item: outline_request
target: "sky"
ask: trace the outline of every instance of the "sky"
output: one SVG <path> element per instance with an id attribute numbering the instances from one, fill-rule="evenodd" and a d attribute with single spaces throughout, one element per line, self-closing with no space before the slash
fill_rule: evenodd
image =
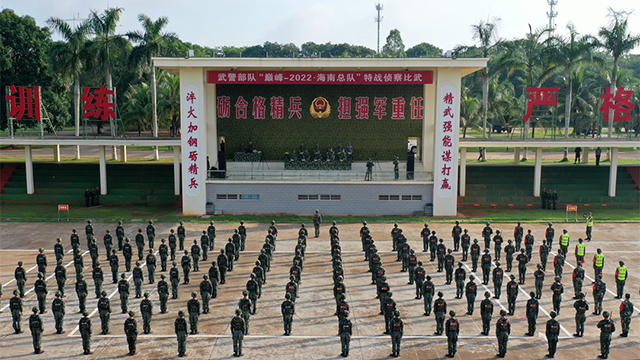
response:
<path id="1" fill-rule="evenodd" d="M 169 21 L 166 31 L 175 32 L 181 40 L 209 47 L 224 46 L 248 46 L 270 42 L 302 44 L 309 41 L 320 43 L 347 43 L 376 49 L 377 32 L 375 0 L 182 0 L 178 1 L 156 0 L 0 0 L 0 9 L 10 8 L 20 16 L 29 15 L 41 26 L 46 26 L 46 20 L 51 17 L 66 19 L 86 18 L 91 9 L 100 12 L 109 7 L 120 7 L 124 9 L 118 30 L 121 34 L 139 29 L 138 14 L 145 14 L 154 20 L 162 16 L 168 17 Z M 546 0 L 449 0 L 439 1 L 413 0 L 378 1 L 384 5 L 380 30 L 380 49 L 384 45 L 386 37 L 392 29 L 399 29 L 406 49 L 423 42 L 428 42 L 446 51 L 458 45 L 473 45 L 471 25 L 487 19 L 499 18 L 499 37 L 508 40 L 525 36 L 529 23 L 534 29 L 547 26 L 549 6 Z M 629 20 L 630 30 L 633 34 L 640 34 L 640 3 L 632 0 L 557 0 L 557 29 L 560 34 L 567 34 L 566 25 L 572 21 L 579 33 L 597 35 L 598 29 L 608 24 L 607 9 L 634 11 Z M 640 48 L 636 48 L 633 53 L 640 54 Z"/>

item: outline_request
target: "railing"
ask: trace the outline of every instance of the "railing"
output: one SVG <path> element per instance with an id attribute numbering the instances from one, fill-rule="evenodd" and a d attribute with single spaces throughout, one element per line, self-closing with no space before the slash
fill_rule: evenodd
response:
<path id="1" fill-rule="evenodd" d="M 208 180 L 245 180 L 268 181 L 325 181 L 329 182 L 346 181 L 369 181 L 366 171 L 325 171 L 303 170 L 262 170 L 230 171 L 208 170 Z M 370 175 L 372 182 L 390 181 L 407 182 L 405 181 L 418 182 L 428 182 L 433 181 L 433 173 L 422 171 L 416 171 L 412 173 L 408 173 L 405 171 L 400 171 L 396 180 L 394 171 L 374 171 Z"/>

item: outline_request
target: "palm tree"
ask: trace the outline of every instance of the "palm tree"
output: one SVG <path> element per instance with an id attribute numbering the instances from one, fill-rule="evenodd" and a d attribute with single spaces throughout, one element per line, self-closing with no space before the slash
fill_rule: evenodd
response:
<path id="1" fill-rule="evenodd" d="M 75 136 L 79 137 L 80 121 L 80 77 L 79 73 L 83 65 L 82 57 L 89 30 L 88 22 L 84 21 L 73 30 L 63 19 L 52 17 L 46 23 L 60 34 L 66 42 L 56 42 L 52 47 L 51 52 L 53 60 L 52 63 L 62 75 L 66 78 L 73 75 L 74 87 L 74 106 Z M 76 159 L 80 159 L 79 144 L 76 148 Z"/>
<path id="2" fill-rule="evenodd" d="M 139 14 L 138 19 L 143 28 L 143 32 L 138 31 L 126 33 L 127 37 L 133 42 L 139 44 L 134 49 L 131 55 L 133 62 L 141 65 L 149 72 L 150 80 L 152 103 L 152 131 L 153 137 L 158 137 L 157 100 L 155 71 L 153 65 L 152 57 L 157 56 L 162 47 L 169 42 L 178 38 L 175 33 L 161 33 L 162 29 L 168 24 L 168 17 L 160 17 L 154 22 L 147 16 L 143 14 Z M 158 148 L 154 146 L 154 156 L 157 161 L 158 158 Z"/>
<path id="3" fill-rule="evenodd" d="M 479 114 L 480 108 L 480 101 L 477 97 L 469 96 L 469 91 L 468 87 L 463 93 L 461 97 L 460 108 L 460 117 L 461 125 L 463 129 L 463 138 L 466 138 L 466 134 L 468 129 L 473 128 L 479 128 L 478 120 L 480 119 Z"/>
<path id="4" fill-rule="evenodd" d="M 615 11 L 611 8 L 608 8 L 610 21 L 609 26 L 600 28 L 599 34 L 600 40 L 595 43 L 613 56 L 613 67 L 611 70 L 611 85 L 610 90 L 613 95 L 616 91 L 617 81 L 619 76 L 618 72 L 619 66 L 619 61 L 620 57 L 628 53 L 640 44 L 640 35 L 635 35 L 628 33 L 628 18 L 631 13 L 624 11 Z M 612 137 L 613 129 L 613 116 L 611 116 L 612 111 L 611 109 L 610 116 L 608 137 Z"/>
<path id="5" fill-rule="evenodd" d="M 571 120 L 572 98 L 573 83 L 575 79 L 576 69 L 582 65 L 593 61 L 602 62 L 599 58 L 593 56 L 593 47 L 588 36 L 584 36 L 580 37 L 573 24 L 569 23 L 567 26 L 569 33 L 566 38 L 556 37 L 549 38 L 550 45 L 545 52 L 549 60 L 552 65 L 547 69 L 547 73 L 559 72 L 562 74 L 566 88 L 566 94 L 564 114 L 565 130 L 565 138 L 569 137 L 569 127 Z M 563 162 L 568 160 L 568 148 L 564 148 L 564 153 Z"/>
<path id="6" fill-rule="evenodd" d="M 174 130 L 174 134 L 177 134 L 177 129 L 179 129 L 179 125 L 180 118 L 179 114 L 180 108 L 180 80 L 178 76 L 173 75 L 166 71 L 162 71 L 159 76 L 158 105 L 158 115 L 162 123 L 166 122 L 170 124 Z"/>
<path id="7" fill-rule="evenodd" d="M 143 129 L 146 129 L 149 124 L 152 117 L 151 92 L 149 85 L 145 83 L 141 83 L 134 86 L 130 86 L 124 96 L 125 100 L 123 107 L 123 119 L 126 126 L 137 129 L 140 137 Z"/>

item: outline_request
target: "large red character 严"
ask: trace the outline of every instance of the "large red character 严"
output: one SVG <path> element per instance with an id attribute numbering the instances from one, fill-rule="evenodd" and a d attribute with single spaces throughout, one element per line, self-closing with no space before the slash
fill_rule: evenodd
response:
<path id="1" fill-rule="evenodd" d="M 528 121 L 532 115 L 533 106 L 538 105 L 557 105 L 556 95 L 555 93 L 559 92 L 559 88 L 526 88 L 527 95 L 529 100 L 527 102 L 527 111 L 525 116 L 523 119 L 524 121 Z"/>
<path id="2" fill-rule="evenodd" d="M 636 105 L 630 101 L 633 95 L 633 90 L 626 91 L 623 87 L 619 87 L 615 95 L 610 93 L 610 87 L 607 87 L 605 93 L 599 96 L 604 100 L 599 110 L 604 113 L 604 121 L 607 122 L 610 120 L 609 115 L 609 110 L 613 110 L 614 116 L 614 123 L 623 120 L 630 123 L 631 111 Z"/>

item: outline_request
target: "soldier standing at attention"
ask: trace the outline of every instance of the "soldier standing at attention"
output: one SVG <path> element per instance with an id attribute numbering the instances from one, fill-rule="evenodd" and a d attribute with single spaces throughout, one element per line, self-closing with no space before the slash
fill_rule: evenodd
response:
<path id="1" fill-rule="evenodd" d="M 178 294 L 180 279 L 179 271 L 177 267 L 177 264 L 174 260 L 172 263 L 172 268 L 170 269 L 169 276 L 171 285 L 172 299 L 176 299 L 178 298 Z"/>
<path id="2" fill-rule="evenodd" d="M 191 269 L 191 259 L 188 255 L 188 251 L 184 249 L 184 254 L 182 258 L 181 259 L 181 265 L 183 269 L 183 273 L 184 279 L 183 284 L 189 284 L 190 280 L 189 275 L 189 273 Z"/>
<path id="3" fill-rule="evenodd" d="M 179 224 L 180 224 L 177 229 L 177 233 L 179 241 L 179 250 L 182 251 L 184 250 L 184 242 L 186 235 L 186 230 L 184 226 L 184 222 L 180 220 Z"/>
<path id="4" fill-rule="evenodd" d="M 149 297 L 149 293 L 145 291 L 144 295 L 144 299 L 140 303 L 140 308 L 143 320 L 143 333 L 147 334 L 151 333 L 151 320 L 153 316 L 153 305 Z"/>
<path id="5" fill-rule="evenodd" d="M 548 343 L 548 353 L 545 357 L 554 358 L 557 349 L 558 337 L 559 339 L 560 326 L 559 322 L 555 319 L 557 315 L 553 310 L 550 314 L 551 319 L 547 321 L 546 328 L 546 332 L 545 332 Z"/>
<path id="6" fill-rule="evenodd" d="M 602 311 L 602 304 L 604 296 L 606 293 L 606 284 L 602 280 L 602 275 L 598 275 L 596 282 L 593 285 L 594 308 L 594 315 L 599 315 Z"/>
<path id="7" fill-rule="evenodd" d="M 508 244 L 504 249 L 506 261 L 507 266 L 506 267 L 506 271 L 511 273 L 513 264 L 514 256 L 513 256 L 516 250 L 516 248 L 512 245 L 513 241 L 509 239 Z"/>
<path id="8" fill-rule="evenodd" d="M 579 300 L 574 303 L 574 307 L 576 311 L 575 317 L 576 329 L 576 333 L 573 335 L 577 337 L 582 337 L 584 333 L 584 326 L 586 319 L 586 313 L 589 309 L 589 305 L 585 299 L 584 294 L 580 293 L 578 295 Z"/>
<path id="9" fill-rule="evenodd" d="M 425 279 L 425 274 L 426 274 L 425 270 L 422 265 L 423 265 L 423 261 L 418 261 L 418 265 L 415 270 L 414 272 L 414 276 L 416 287 L 416 299 L 421 299 L 423 294 L 422 292 Z M 376 268 L 378 269 L 381 267 L 379 266 Z M 377 274 L 377 269 L 376 272 Z"/>
<path id="10" fill-rule="evenodd" d="M 129 239 L 125 237 L 125 243 L 123 246 L 122 250 L 125 261 L 125 267 L 127 272 L 131 271 L 131 262 L 133 254 L 133 250 Z"/>
<path id="11" fill-rule="evenodd" d="M 85 231 L 87 242 L 87 248 L 89 248 L 89 246 L 93 237 L 94 237 L 94 229 L 92 225 L 92 220 L 88 220 L 87 223 L 87 225 L 85 227 Z"/>
<path id="12" fill-rule="evenodd" d="M 228 263 L 228 259 L 224 252 L 224 248 L 220 250 L 220 254 L 217 258 L 217 261 L 220 278 L 220 284 L 225 284 L 226 278 L 227 267 Z"/>
<path id="13" fill-rule="evenodd" d="M 445 326 L 448 345 L 448 350 L 447 357 L 455 357 L 457 350 L 457 344 L 459 332 L 460 325 L 458 321 L 455 317 L 456 315 L 455 311 L 451 310 L 449 313 L 450 317 L 446 322 Z"/>
<path id="14" fill-rule="evenodd" d="M 564 292 L 564 288 L 560 280 L 560 277 L 556 277 L 554 282 L 551 286 L 551 290 L 553 294 L 552 301 L 554 310 L 558 314 L 559 314 L 561 305 L 562 297 L 562 293 Z"/>
<path id="15" fill-rule="evenodd" d="M 242 317 L 244 321 L 244 335 L 248 335 L 249 333 L 249 322 L 251 313 L 251 309 L 252 305 L 250 300 L 248 298 L 248 294 L 249 294 L 247 290 L 244 290 L 242 294 L 243 294 L 243 298 L 240 299 L 239 304 L 239 308 L 242 312 Z"/>
<path id="16" fill-rule="evenodd" d="M 509 315 L 514 315 L 516 306 L 516 302 L 518 294 L 519 289 L 519 285 L 518 284 L 515 280 L 515 275 L 511 274 L 513 275 L 510 275 L 511 281 L 507 283 L 507 295 Z"/>
<path id="17" fill-rule="evenodd" d="M 149 220 L 149 224 L 147 225 L 146 230 L 149 246 L 152 250 L 154 247 L 154 243 L 155 235 L 156 230 L 152 220 Z"/>
<path id="18" fill-rule="evenodd" d="M 129 318 L 126 319 L 124 323 L 124 331 L 126 335 L 129 351 L 129 355 L 135 355 L 136 351 L 137 338 L 138 334 L 137 323 L 134 317 L 135 313 L 131 310 L 129 313 Z"/>
<path id="19" fill-rule="evenodd" d="M 560 237 L 559 240 L 560 246 L 560 250 L 566 258 L 570 241 L 570 238 L 568 234 L 566 229 L 563 229 L 563 233 Z"/>
<path id="20" fill-rule="evenodd" d="M 118 225 L 116 228 L 116 234 L 118 247 L 118 251 L 122 251 L 123 249 L 125 234 L 125 230 L 123 226 L 122 225 L 122 221 L 118 221 Z"/>
<path id="21" fill-rule="evenodd" d="M 596 278 L 600 275 L 602 274 L 602 270 L 604 265 L 604 256 L 602 253 L 601 249 L 597 249 L 597 253 L 594 255 L 593 262 L 593 266 Z"/>
<path id="22" fill-rule="evenodd" d="M 390 322 L 390 326 L 392 342 L 392 352 L 391 356 L 398 357 L 400 356 L 401 341 L 402 339 L 404 327 L 403 322 L 400 317 L 400 311 L 395 309 L 394 314 L 394 318 Z"/>
<path id="23" fill-rule="evenodd" d="M 21 319 L 23 312 L 23 302 L 19 294 L 19 290 L 14 290 L 13 295 L 15 296 L 10 299 L 9 307 L 11 312 L 12 318 L 12 325 L 14 330 L 16 334 L 22 333 L 21 326 Z"/>
<path id="24" fill-rule="evenodd" d="M 548 227 L 545 232 L 546 242 L 547 240 L 547 245 L 549 248 L 550 249 L 552 248 L 553 240 L 553 239 L 555 235 L 555 231 L 552 226 L 552 223 L 548 223 Z"/>
<path id="25" fill-rule="evenodd" d="M 170 251 L 170 257 L 171 261 L 175 261 L 176 257 L 176 253 L 177 241 L 176 236 L 173 229 L 170 229 L 170 234 L 168 238 L 169 247 Z"/>
<path id="26" fill-rule="evenodd" d="M 96 267 L 96 263 L 99 262 L 99 248 L 97 244 L 95 239 L 92 239 L 89 245 L 89 250 L 90 256 L 92 260 L 92 267 Z"/>
<path id="27" fill-rule="evenodd" d="M 529 336 L 534 336 L 536 329 L 536 323 L 538 315 L 539 309 L 539 303 L 535 297 L 536 293 L 532 291 L 530 294 L 530 298 L 527 302 L 526 307 L 526 313 L 528 324 L 528 332 L 524 335 Z"/>
<path id="28" fill-rule="evenodd" d="M 471 240 L 467 229 L 464 229 L 464 233 L 461 237 L 461 241 L 463 261 L 467 261 L 469 250 L 469 248 L 471 244 Z"/>
<path id="29" fill-rule="evenodd" d="M 295 313 L 295 304 L 291 299 L 291 293 L 285 293 L 285 299 L 281 305 L 281 312 L 283 317 L 284 327 L 284 335 L 290 335 L 292 327 L 293 316 Z M 344 354 L 344 349 L 343 352 Z"/>
<path id="30" fill-rule="evenodd" d="M 429 239 L 430 261 L 434 261 L 436 257 L 438 241 L 438 237 L 436 236 L 436 232 L 435 230 L 430 234 L 432 234 L 429 238 Z"/>
<path id="31" fill-rule="evenodd" d="M 133 270 L 133 277 L 135 289 L 135 297 L 137 298 L 141 298 L 142 294 L 142 284 L 144 279 L 142 278 L 144 277 L 140 261 L 136 261 L 136 266 Z"/>
<path id="32" fill-rule="evenodd" d="M 409 277 L 409 281 L 408 284 L 412 284 L 414 283 L 415 275 L 415 270 L 418 263 L 417 257 L 415 254 L 415 250 L 411 249 L 408 256 L 407 261 Z M 377 250 L 376 248 L 375 251 L 370 256 L 371 259 L 373 259 L 373 255 L 375 254 L 378 260 L 379 258 L 380 257 L 376 254 Z M 378 266 L 377 265 L 375 270 L 372 265 L 372 277 L 374 276 Z M 375 281 L 373 278 L 371 282 Z"/>
<path id="33" fill-rule="evenodd" d="M 530 261 L 531 259 L 533 250 L 534 242 L 535 244 L 535 239 L 533 235 L 532 236 L 531 231 L 532 230 L 528 229 L 528 233 L 525 237 L 525 245 L 526 253 L 529 259 Z M 543 242 L 544 244 L 544 239 Z"/>
<path id="34" fill-rule="evenodd" d="M 102 334 L 105 335 L 109 333 L 109 323 L 111 312 L 110 300 L 107 297 L 107 291 L 102 291 L 101 295 L 102 295 L 98 302 L 99 318 L 100 316 L 101 324 Z"/>
<path id="35" fill-rule="evenodd" d="M 542 265 L 538 264 L 537 269 L 534 273 L 535 283 L 536 295 L 536 299 L 540 299 L 541 297 L 544 281 L 545 276 L 545 272 L 542 269 Z"/>
<path id="36" fill-rule="evenodd" d="M 113 238 L 111 234 L 109 229 L 107 229 L 105 234 L 103 238 L 103 240 L 105 247 L 106 252 L 107 260 L 109 260 L 113 247 Z"/>
<path id="37" fill-rule="evenodd" d="M 167 312 L 167 307 L 166 307 L 169 295 L 169 286 L 167 282 L 165 281 L 166 277 L 163 273 L 161 276 L 161 280 L 158 282 L 157 289 L 159 296 L 161 313 L 163 314 Z"/>
<path id="38" fill-rule="evenodd" d="M 36 262 L 38 270 L 38 272 L 43 274 L 43 276 L 46 276 L 47 259 L 45 254 L 44 253 L 44 248 L 39 248 L 39 253 L 36 258 Z"/>
<path id="39" fill-rule="evenodd" d="M 497 230 L 495 235 L 493 239 L 494 242 L 495 260 L 500 260 L 501 256 L 503 239 L 501 235 L 499 234 L 501 234 L 500 230 Z"/>
<path id="40" fill-rule="evenodd" d="M 490 253 L 489 255 L 489 250 L 487 247 L 484 251 L 484 255 L 482 256 L 481 263 L 483 275 L 483 285 L 487 285 L 489 281 L 489 275 L 491 272 L 491 264 L 492 262 Z"/>
<path id="41" fill-rule="evenodd" d="M 119 258 L 116 252 L 116 249 L 113 249 L 111 254 L 108 259 L 112 275 L 112 280 L 113 284 L 118 282 L 117 278 L 119 265 Z"/>
<path id="42" fill-rule="evenodd" d="M 199 271 L 200 251 L 201 250 L 197 243 L 197 240 L 194 240 L 194 243 L 191 248 L 191 254 L 193 262 L 193 271 L 195 272 Z"/>
<path id="43" fill-rule="evenodd" d="M 466 289 L 467 307 L 468 308 L 467 313 L 468 315 L 472 315 L 474 310 L 475 300 L 477 293 L 477 285 L 474 281 L 475 279 L 476 278 L 472 275 L 469 276 L 469 281 L 466 285 Z"/>
<path id="44" fill-rule="evenodd" d="M 391 324 L 391 320 L 393 319 L 394 313 L 397 305 L 395 301 L 392 297 L 393 293 L 390 291 L 388 291 L 385 297 L 384 308 L 385 326 L 385 330 L 384 334 L 390 334 L 392 333 L 390 328 Z"/>
<path id="45" fill-rule="evenodd" d="M 54 253 L 56 258 L 56 262 L 60 260 L 63 260 L 64 256 L 64 247 L 61 243 L 62 239 L 61 238 L 57 238 L 56 240 L 56 244 L 54 246 Z"/>
<path id="46" fill-rule="evenodd" d="M 80 239 L 78 234 L 77 233 L 77 229 L 73 228 L 75 229 L 72 229 L 72 235 L 70 236 L 70 240 L 71 246 L 75 251 L 76 247 L 78 252 L 80 248 Z"/>
<path id="47" fill-rule="evenodd" d="M 197 292 L 193 291 L 195 292 L 190 293 L 192 298 L 188 301 L 187 306 L 188 311 L 189 315 L 189 321 L 191 330 L 190 334 L 198 334 L 198 324 L 200 312 L 200 304 L 196 297 L 197 297 Z"/>
<path id="48" fill-rule="evenodd" d="M 399 157 L 395 156 L 393 161 L 394 169 L 394 179 L 398 180 L 399 178 L 399 165 L 398 158 Z"/>
<path id="49" fill-rule="evenodd" d="M 37 295 L 38 307 L 41 314 L 46 313 L 46 297 L 48 293 L 47 283 L 44 280 L 44 274 L 40 272 L 34 286 L 36 295 Z"/>
<path id="50" fill-rule="evenodd" d="M 55 322 L 56 334 L 63 334 L 63 326 L 64 316 L 66 312 L 65 309 L 65 303 L 62 297 L 62 293 L 58 290 L 55 295 L 56 297 L 52 303 L 52 311 L 54 316 Z"/>
<path id="51" fill-rule="evenodd" d="M 203 230 L 200 240 L 201 247 L 202 253 L 202 260 L 207 261 L 208 259 L 209 242 L 209 238 L 206 232 L 206 230 Z"/>
<path id="52" fill-rule="evenodd" d="M 122 313 L 127 313 L 128 309 L 129 286 L 129 284 L 127 280 L 126 279 L 126 275 L 127 274 L 123 273 L 121 275 L 121 279 L 118 283 L 118 290 L 120 297 L 121 307 Z"/>
<path id="53" fill-rule="evenodd" d="M 484 294 L 485 298 L 481 303 L 481 312 L 483 332 L 482 330 L 481 334 L 487 336 L 488 336 L 490 331 L 490 325 L 493 312 L 494 306 L 490 298 L 490 292 L 486 291 Z"/>
<path id="54" fill-rule="evenodd" d="M 94 283 L 96 298 L 99 298 L 102 291 L 102 286 L 104 279 L 104 275 L 103 271 L 100 266 L 100 262 L 96 260 L 95 266 L 92 272 L 92 277 L 94 281 Z"/>
<path id="55" fill-rule="evenodd" d="M 212 219 L 207 229 L 207 235 L 209 239 L 208 246 L 209 244 L 209 249 L 212 250 L 214 249 L 216 234 L 216 227 L 214 226 L 214 222 Z"/>
<path id="56" fill-rule="evenodd" d="M 439 239 L 439 243 L 437 247 L 437 258 L 438 262 L 437 271 L 442 273 L 444 265 L 444 261 L 447 251 L 446 247 L 443 242 L 443 239 Z"/>
<path id="57" fill-rule="evenodd" d="M 256 312 L 257 302 L 259 288 L 255 273 L 251 273 L 250 278 L 247 283 L 246 285 L 246 289 L 249 293 L 249 298 L 251 302 L 252 306 L 251 313 L 253 316 Z"/>
<path id="58" fill-rule="evenodd" d="M 621 300 L 623 296 L 625 283 L 628 276 L 627 268 L 624 265 L 626 264 L 622 261 L 619 261 L 619 267 L 617 267 L 615 274 L 617 291 L 617 295 L 616 298 Z"/>
<path id="59" fill-rule="evenodd" d="M 607 359 L 609 354 L 609 349 L 611 340 L 611 336 L 615 331 L 615 324 L 613 320 L 609 319 L 609 312 L 605 311 L 603 314 L 604 319 L 600 321 L 597 325 L 601 332 L 600 335 L 600 341 L 601 353 L 598 357 L 603 359 Z"/>
<path id="60" fill-rule="evenodd" d="M 216 261 L 212 261 L 212 265 L 209 269 L 208 273 L 209 279 L 212 285 L 211 297 L 215 298 L 217 297 L 218 285 L 220 277 L 219 272 L 218 266 Z"/>
<path id="61" fill-rule="evenodd" d="M 79 301 L 79 311 L 82 312 L 85 310 L 86 304 L 86 299 L 88 295 L 88 287 L 85 280 L 84 279 L 84 275 L 81 271 L 77 276 L 77 278 L 75 286 L 76 293 Z"/>
<path id="62" fill-rule="evenodd" d="M 91 354 L 91 352 L 92 323 L 89 317 L 89 313 L 84 309 L 82 312 L 83 317 L 79 321 L 79 326 L 78 324 L 79 329 L 82 339 L 82 344 L 83 350 L 85 355 Z"/>
<path id="63" fill-rule="evenodd" d="M 424 227 L 421 231 L 421 235 L 423 242 L 423 252 L 427 252 L 429 247 L 429 237 L 431 233 L 431 231 L 428 226 L 428 223 L 424 223 Z M 392 230 L 392 240 L 394 235 Z M 393 248 L 392 251 L 395 251 L 395 248 Z"/>
<path id="64" fill-rule="evenodd" d="M 232 242 L 234 246 L 234 261 L 238 261 L 240 253 L 241 241 L 241 239 L 237 229 L 234 229 L 234 233 L 232 236 Z"/>
<path id="65" fill-rule="evenodd" d="M 238 233 L 240 237 L 240 250 L 243 251 L 245 250 L 246 235 L 246 228 L 244 225 L 244 221 L 242 220 L 240 221 L 240 225 L 238 228 Z"/>
<path id="66" fill-rule="evenodd" d="M 518 221 L 517 225 L 514 230 L 515 247 L 515 251 L 519 251 L 521 247 L 522 239 L 523 241 L 524 231 L 520 221 Z"/>
<path id="67" fill-rule="evenodd" d="M 231 238 L 230 239 L 229 237 L 228 242 L 225 246 L 225 253 L 227 257 L 227 262 L 228 270 L 229 272 L 233 271 L 234 260 L 235 256 L 235 252 L 236 250 Z"/>
<path id="68" fill-rule="evenodd" d="M 137 247 L 139 260 L 142 261 L 144 256 L 144 237 L 142 233 L 142 229 L 138 229 L 138 233 L 135 238 L 135 242 Z"/>
<path id="69" fill-rule="evenodd" d="M 582 238 L 578 238 L 578 243 L 575 248 L 575 252 L 576 262 L 581 265 L 584 261 L 584 257 L 586 253 L 586 247 L 584 243 Z"/>
<path id="70" fill-rule="evenodd" d="M 527 270 L 526 266 L 529 260 L 529 259 L 525 253 L 525 249 L 521 249 L 521 254 L 518 255 L 516 259 L 518 261 L 519 279 L 519 284 L 525 284 L 526 270 Z"/>
<path id="71" fill-rule="evenodd" d="M 462 231 L 462 229 L 459 225 L 459 221 L 455 221 L 455 225 L 452 230 L 452 234 L 454 246 L 454 251 L 459 251 Z"/>
<path id="72" fill-rule="evenodd" d="M 554 210 L 558 209 L 557 208 L 557 204 L 559 199 L 556 188 L 550 196 L 553 209 Z"/>
<path id="73" fill-rule="evenodd" d="M 166 270 L 167 272 L 167 263 L 169 255 L 169 249 L 165 242 L 166 242 L 165 238 L 161 239 L 161 244 L 159 247 L 159 253 L 161 261 L 161 271 L 165 272 Z"/>
<path id="74" fill-rule="evenodd" d="M 446 302 L 443 298 L 443 293 L 438 291 L 438 299 L 435 300 L 434 305 L 434 310 L 436 321 L 436 331 L 433 335 L 442 335 L 444 328 L 445 317 L 447 306 Z"/>
<path id="75" fill-rule="evenodd" d="M 562 278 L 563 269 L 565 262 L 565 258 L 561 250 L 560 249 L 554 258 L 554 268 L 555 276 L 558 277 Z"/>
<path id="76" fill-rule="evenodd" d="M 81 253 L 79 252 L 78 252 L 74 254 L 74 259 L 73 259 L 76 276 L 76 280 L 78 280 L 81 273 L 83 273 L 84 263 L 83 257 Z"/>
<path id="77" fill-rule="evenodd" d="M 503 282 L 504 274 L 503 270 L 500 266 L 500 262 L 496 261 L 495 263 L 496 267 L 492 270 L 494 289 L 494 298 L 499 299 L 501 294 L 501 287 Z"/>
<path id="78" fill-rule="evenodd" d="M 33 313 L 29 319 L 29 327 L 31 332 L 34 350 L 34 354 L 39 354 L 43 352 L 41 348 L 41 342 L 42 332 L 44 331 L 43 324 L 42 320 L 38 314 L 38 310 L 37 306 L 32 308 Z"/>
<path id="79" fill-rule="evenodd" d="M 349 349 L 350 341 L 352 333 L 352 322 L 348 319 L 349 315 L 349 311 L 345 311 L 343 317 L 340 321 L 339 327 L 340 329 L 340 333 L 341 345 L 342 349 L 341 356 L 348 357 L 349 353 Z"/>
<path id="80" fill-rule="evenodd" d="M 505 310 L 500 310 L 500 318 L 496 324 L 496 333 L 499 347 L 499 351 L 496 357 L 503 358 L 506 356 L 507 350 L 507 345 L 510 333 L 511 327 L 509 321 L 505 316 L 507 314 Z"/>
<path id="81" fill-rule="evenodd" d="M 322 222 L 322 217 L 318 210 L 316 210 L 314 215 L 313 216 L 313 222 L 315 230 L 315 237 L 318 238 L 320 233 L 320 225 Z"/>
<path id="82" fill-rule="evenodd" d="M 211 294 L 213 290 L 213 286 L 209 280 L 209 276 L 206 274 L 203 275 L 203 280 L 200 284 L 200 291 L 202 299 L 203 309 L 203 314 L 208 314 L 210 310 L 209 307 L 209 303 L 211 298 Z"/>
<path id="83" fill-rule="evenodd" d="M 546 271 L 546 266 L 549 253 L 550 249 L 549 248 L 546 244 L 546 240 L 543 240 L 543 242 L 539 249 L 540 258 L 541 260 L 540 264 L 543 271 Z"/>
<path id="84" fill-rule="evenodd" d="M 430 275 L 426 275 L 426 280 L 423 285 L 422 291 L 424 298 L 424 307 L 425 311 L 424 315 L 429 316 L 431 312 L 432 307 L 432 303 L 433 297 L 435 293 L 435 288 L 434 283 L 430 280 L 432 279 Z"/>
<path id="85" fill-rule="evenodd" d="M 574 299 L 577 299 L 582 291 L 582 288 L 585 274 L 582 266 L 582 262 L 578 262 L 576 267 L 575 267 L 572 275 L 574 291 Z"/>
<path id="86" fill-rule="evenodd" d="M 628 333 L 630 328 L 631 317 L 633 313 L 634 307 L 630 300 L 630 295 L 628 292 L 625 296 L 625 300 L 621 303 L 620 308 L 620 313 L 622 329 L 621 337 L 628 337 Z"/>
<path id="87" fill-rule="evenodd" d="M 243 355 L 242 350 L 243 341 L 246 330 L 245 322 L 241 316 L 241 310 L 236 308 L 235 313 L 235 317 L 232 318 L 230 325 L 233 340 L 234 356 L 239 357 Z"/>
<path id="88" fill-rule="evenodd" d="M 457 299 L 461 299 L 464 293 L 465 282 L 466 278 L 466 271 L 462 268 L 463 264 L 464 263 L 460 262 L 458 264 L 458 269 L 455 270 L 456 292 L 456 297 Z"/>
<path id="89" fill-rule="evenodd" d="M 471 249 L 472 267 L 472 272 L 476 273 L 479 258 L 481 252 L 479 244 L 477 239 L 473 239 L 473 245 L 471 245 Z"/>
<path id="90" fill-rule="evenodd" d="M 64 260 L 60 259 L 57 261 L 57 265 L 54 271 L 58 289 L 64 297 L 64 291 L 65 285 L 67 278 L 67 274 L 66 269 L 62 264 L 63 261 Z"/>
<path id="91" fill-rule="evenodd" d="M 482 231 L 482 235 L 484 239 L 485 245 L 485 249 L 489 249 L 490 247 L 491 240 L 491 236 L 493 233 L 493 231 L 491 227 L 490 226 L 490 222 L 486 222 L 486 225 Z"/>
<path id="92" fill-rule="evenodd" d="M 454 256 L 452 254 L 452 250 L 448 248 L 448 252 L 444 259 L 445 268 L 446 274 L 446 284 L 451 284 L 453 277 L 454 268 L 455 260 Z"/>
<path id="93" fill-rule="evenodd" d="M 174 330 L 177 337 L 178 345 L 178 354 L 180 358 L 186 356 L 186 343 L 188 335 L 188 327 L 187 322 L 184 318 L 184 312 L 179 310 L 178 317 L 174 323 Z"/>
<path id="94" fill-rule="evenodd" d="M 587 241 L 591 241 L 592 230 L 593 226 L 593 217 L 591 212 L 589 212 L 586 218 L 586 231 Z"/>

